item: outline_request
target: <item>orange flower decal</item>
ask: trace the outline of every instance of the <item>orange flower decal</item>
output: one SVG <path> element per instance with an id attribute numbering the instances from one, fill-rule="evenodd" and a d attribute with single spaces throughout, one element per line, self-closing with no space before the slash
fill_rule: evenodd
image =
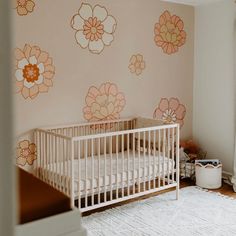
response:
<path id="1" fill-rule="evenodd" d="M 36 145 L 34 143 L 30 143 L 28 140 L 24 140 L 20 142 L 19 141 L 16 152 L 17 156 L 16 162 L 18 165 L 25 166 L 27 162 L 27 164 L 32 165 L 33 163 L 37 158 L 36 149 Z"/>
<path id="2" fill-rule="evenodd" d="M 164 53 L 169 54 L 169 55 L 177 52 L 179 47 L 180 47 L 185 44 L 186 40 L 186 33 L 183 29 L 184 27 L 184 23 L 178 16 L 174 15 L 172 17 L 169 11 L 165 11 L 160 17 L 159 19 L 159 23 L 157 23 L 156 22 L 154 31 L 155 35 L 155 38 L 154 38 L 156 45 L 162 48 Z"/>
<path id="3" fill-rule="evenodd" d="M 52 59 L 47 52 L 43 51 L 37 46 L 32 46 L 26 44 L 23 50 L 19 49 L 20 48 L 15 49 L 15 61 L 16 59 L 15 68 L 15 74 L 17 93 L 21 93 L 25 99 L 29 98 L 34 99 L 39 93 L 43 93 L 48 92 L 49 88 L 53 86 L 53 82 L 52 80 L 54 76 L 55 72 L 55 68 L 53 65 Z"/>
<path id="4" fill-rule="evenodd" d="M 74 15 L 71 21 L 71 27 L 76 30 L 75 37 L 77 42 L 82 49 L 88 48 L 90 52 L 97 54 L 101 53 L 105 46 L 110 46 L 114 39 L 113 35 L 115 31 L 117 25 L 116 20 L 113 16 L 109 15 L 105 7 L 98 5 L 92 6 L 86 3 L 82 3 L 80 9 L 78 10 L 78 14 Z"/>
<path id="5" fill-rule="evenodd" d="M 18 10 L 17 11 L 18 15 L 23 16 L 28 14 L 29 13 L 33 12 L 35 5 L 34 1 L 32 0 L 13 0 L 14 2 L 14 8 Z"/>
<path id="6" fill-rule="evenodd" d="M 166 98 L 162 98 L 158 106 L 154 112 L 153 118 L 164 120 L 163 121 L 168 124 L 171 123 L 179 123 L 181 128 L 184 124 L 184 118 L 186 113 L 186 109 L 184 105 L 182 104 L 180 104 L 179 100 L 176 98 L 170 98 L 169 100 Z"/>
<path id="7" fill-rule="evenodd" d="M 121 118 L 120 117 L 120 113 L 123 109 L 126 103 L 124 94 L 118 91 L 118 89 L 116 85 L 112 83 L 106 82 L 108 83 L 103 83 L 99 88 L 93 87 L 95 86 L 90 87 L 85 100 L 86 100 L 86 106 L 83 110 L 84 114 L 84 118 L 88 121 L 92 122 L 95 121 L 113 120 Z"/>
<path id="8" fill-rule="evenodd" d="M 137 76 L 140 75 L 145 68 L 145 61 L 143 60 L 143 56 L 139 54 L 135 55 L 134 55 L 130 58 L 130 62 L 129 67 L 131 73 L 135 73 Z"/>

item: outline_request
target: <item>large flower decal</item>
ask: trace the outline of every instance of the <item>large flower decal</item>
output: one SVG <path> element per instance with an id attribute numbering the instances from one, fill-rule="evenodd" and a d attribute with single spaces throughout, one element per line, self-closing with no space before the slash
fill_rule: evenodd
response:
<path id="1" fill-rule="evenodd" d="M 136 54 L 138 55 L 132 55 L 131 59 L 130 57 L 130 61 L 129 68 L 131 73 L 135 73 L 137 76 L 140 75 L 145 68 L 145 61 L 143 60 L 143 56 L 140 54 Z"/>
<path id="2" fill-rule="evenodd" d="M 186 109 L 184 105 L 180 103 L 178 99 L 176 98 L 170 98 L 169 100 L 166 98 L 162 98 L 159 103 L 158 107 L 155 109 L 153 117 L 157 119 L 160 119 L 164 121 L 164 123 L 168 123 L 166 124 L 173 123 L 179 123 L 181 128 L 184 124 L 184 118 L 186 113 Z"/>
<path id="3" fill-rule="evenodd" d="M 19 49 L 20 48 L 15 49 L 15 76 L 17 93 L 21 93 L 25 99 L 29 98 L 34 99 L 39 93 L 43 93 L 48 92 L 49 88 L 53 86 L 53 79 L 55 72 L 55 68 L 53 65 L 52 59 L 47 52 L 41 50 L 39 47 L 26 44 L 23 50 Z"/>
<path id="4" fill-rule="evenodd" d="M 17 147 L 16 154 L 17 156 L 16 161 L 17 165 L 25 166 L 26 164 L 30 165 L 34 164 L 33 163 L 37 158 L 36 145 L 34 143 L 30 143 L 30 141 L 26 140 L 22 140 L 24 141 L 19 142 Z"/>
<path id="5" fill-rule="evenodd" d="M 27 15 L 29 13 L 33 12 L 35 5 L 34 1 L 32 0 L 13 0 L 14 4 L 13 2 L 14 6 L 13 6 L 17 11 L 18 15 L 23 16 Z"/>
<path id="6" fill-rule="evenodd" d="M 75 39 L 82 49 L 88 48 L 90 52 L 97 54 L 101 53 L 105 46 L 110 46 L 114 38 L 114 33 L 117 25 L 116 20 L 113 16 L 109 15 L 105 7 L 99 5 L 95 5 L 93 8 L 90 4 L 83 3 L 78 11 L 78 14 L 74 15 L 71 21 L 71 27 L 76 30 Z"/>
<path id="7" fill-rule="evenodd" d="M 182 20 L 177 16 L 175 15 L 171 15 L 169 11 L 165 11 L 160 17 L 159 19 L 159 23 L 155 23 L 155 30 L 154 28 L 155 37 L 154 39 L 157 46 L 161 47 L 164 53 L 169 54 L 169 55 L 177 52 L 179 47 L 180 47 L 185 44 L 186 40 L 186 33 L 184 30 L 184 24 Z"/>
<path id="8" fill-rule="evenodd" d="M 123 110 L 126 103 L 124 94 L 118 91 L 118 89 L 116 85 L 112 83 L 107 82 L 105 83 L 104 83 L 98 88 L 94 86 L 90 87 L 87 94 L 85 101 L 86 101 L 86 105 L 83 110 L 84 114 L 84 118 L 88 121 L 92 122 L 97 121 L 112 120 L 119 119 L 121 111 Z"/>

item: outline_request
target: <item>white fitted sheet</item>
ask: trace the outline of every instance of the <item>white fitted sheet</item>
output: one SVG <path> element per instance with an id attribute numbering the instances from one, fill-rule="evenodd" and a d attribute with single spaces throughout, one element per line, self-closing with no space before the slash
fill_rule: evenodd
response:
<path id="1" fill-rule="evenodd" d="M 74 170 L 75 192 L 77 197 L 79 188 L 82 193 L 86 189 L 91 190 L 93 185 L 94 191 L 98 191 L 98 186 L 100 186 L 100 192 L 106 191 L 105 187 L 110 190 L 111 184 L 114 188 L 121 187 L 131 185 L 135 182 L 135 183 L 148 181 L 148 180 L 158 176 L 163 177 L 167 175 L 172 173 L 172 166 L 175 167 L 175 161 L 170 158 L 164 157 L 162 155 L 154 157 L 154 156 L 150 154 L 150 159 L 147 153 L 140 152 L 140 158 L 138 152 L 136 151 L 134 156 L 132 150 L 124 151 L 123 156 L 121 152 L 117 153 L 112 153 L 112 157 L 110 154 L 103 155 L 91 157 L 87 157 L 87 161 L 85 158 L 80 159 L 80 163 L 76 158 L 74 161 Z M 70 161 L 69 161 L 50 164 L 47 168 L 52 175 L 56 173 L 59 175 L 68 176 L 68 169 L 71 173 L 71 165 Z M 99 163 L 99 158 L 100 160 L 100 166 Z M 154 165 L 155 167 L 155 173 L 154 170 Z M 79 169 L 81 170 L 79 174 Z M 47 175 L 50 176 L 50 173 Z"/>

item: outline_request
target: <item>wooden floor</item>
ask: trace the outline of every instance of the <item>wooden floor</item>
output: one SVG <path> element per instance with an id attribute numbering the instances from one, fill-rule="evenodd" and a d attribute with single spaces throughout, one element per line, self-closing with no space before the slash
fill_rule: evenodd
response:
<path id="1" fill-rule="evenodd" d="M 165 190 L 158 192 L 146 195 L 138 198 L 127 200 L 127 201 L 115 204 L 94 210 L 87 212 L 83 213 L 82 216 L 87 216 L 96 212 L 101 212 L 111 208 L 123 205 L 136 201 L 159 195 L 160 194 L 174 190 L 176 188 L 172 188 L 172 189 Z M 236 199 L 236 193 L 233 191 L 232 186 L 229 185 L 225 183 L 223 183 L 221 188 L 215 190 L 211 190 L 211 191 L 220 193 Z M 194 182 L 188 179 L 183 179 L 185 180 L 181 180 L 180 184 L 180 188 L 182 188 L 190 186 L 194 186 L 195 184 Z"/>

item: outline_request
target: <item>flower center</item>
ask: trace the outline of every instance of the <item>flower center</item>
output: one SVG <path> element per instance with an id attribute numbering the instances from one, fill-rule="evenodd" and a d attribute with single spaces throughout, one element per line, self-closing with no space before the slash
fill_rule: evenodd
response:
<path id="1" fill-rule="evenodd" d="M 30 151 L 27 147 L 27 149 L 23 149 L 22 151 L 22 155 L 23 157 L 27 157 L 30 153 Z"/>
<path id="2" fill-rule="evenodd" d="M 18 5 L 22 7 L 26 6 L 27 0 L 17 0 Z"/>
<path id="3" fill-rule="evenodd" d="M 163 120 L 167 123 L 171 123 L 176 121 L 176 114 L 170 109 L 171 110 L 166 110 L 166 111 L 163 115 Z"/>
<path id="4" fill-rule="evenodd" d="M 103 34 L 104 34 L 104 27 L 100 20 L 97 20 L 97 17 L 89 17 L 89 19 L 84 21 L 83 32 L 83 33 L 88 40 L 93 41 L 95 40 L 96 41 L 99 39 L 101 39 Z"/>
<path id="5" fill-rule="evenodd" d="M 38 80 L 39 76 L 39 69 L 36 64 L 32 65 L 33 64 L 29 64 L 25 66 L 23 70 L 23 76 L 27 81 L 28 82 L 32 82 L 32 83 Z"/>

